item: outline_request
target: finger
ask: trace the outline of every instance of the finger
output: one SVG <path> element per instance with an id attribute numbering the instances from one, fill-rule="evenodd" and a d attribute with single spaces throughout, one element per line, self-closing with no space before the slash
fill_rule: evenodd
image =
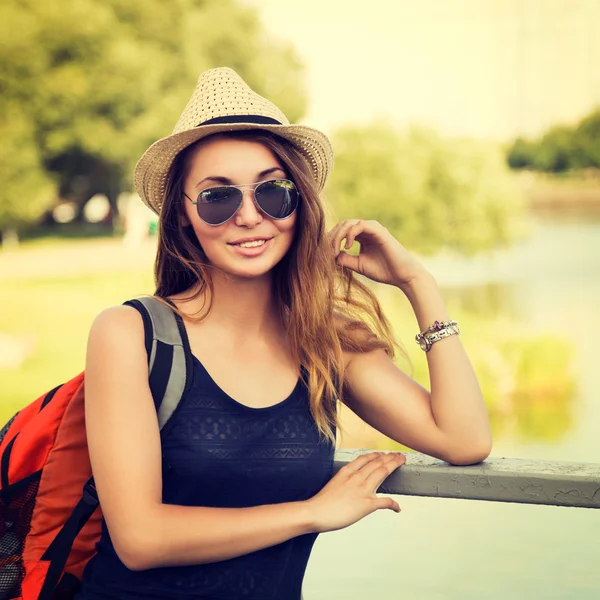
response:
<path id="1" fill-rule="evenodd" d="M 344 267 L 348 267 L 354 271 L 360 273 L 360 259 L 358 255 L 351 255 L 341 250 L 336 259 L 338 264 Z"/>
<path id="2" fill-rule="evenodd" d="M 329 240 L 332 244 L 333 246 L 337 233 L 344 222 L 340 221 L 330 229 L 327 235 L 328 235 Z"/>
<path id="3" fill-rule="evenodd" d="M 383 463 L 369 472 L 365 469 L 365 474 L 369 473 L 364 483 L 368 489 L 373 491 L 373 494 L 393 471 L 400 467 L 404 462 L 394 456 L 386 457 Z"/>
<path id="4" fill-rule="evenodd" d="M 346 237 L 346 248 L 349 249 L 356 240 L 358 236 L 364 233 L 371 237 L 373 237 L 378 240 L 383 230 L 387 231 L 379 222 L 371 220 L 364 220 L 360 219 L 348 231 Z"/>
<path id="5" fill-rule="evenodd" d="M 402 511 L 397 501 L 392 498 L 388 497 L 377 497 L 374 502 L 376 509 L 389 509 L 393 510 L 398 513 Z"/>
<path id="6" fill-rule="evenodd" d="M 340 469 L 340 473 L 342 471 L 348 474 L 352 474 L 357 472 L 363 467 L 369 463 L 381 457 L 383 453 L 377 452 L 369 452 L 358 457 Z"/>
<path id="7" fill-rule="evenodd" d="M 378 469 L 385 465 L 391 460 L 389 454 L 384 452 L 376 452 L 373 460 L 366 462 L 357 470 L 357 474 L 362 480 L 366 481 L 371 474 Z"/>
<path id="8" fill-rule="evenodd" d="M 346 220 L 342 222 L 341 221 L 339 230 L 334 235 L 333 241 L 335 256 L 337 256 L 341 250 L 341 244 L 347 233 L 350 228 L 360 221 L 356 220 Z"/>
<path id="9" fill-rule="evenodd" d="M 340 224 L 340 227 L 335 234 L 333 241 L 334 249 L 336 257 L 341 249 L 341 245 L 344 238 L 348 229 L 352 226 L 353 222 L 345 221 Z"/>
<path id="10" fill-rule="evenodd" d="M 367 478 L 371 472 L 379 466 L 384 465 L 392 461 L 397 461 L 399 465 L 404 463 L 406 459 L 404 455 L 398 452 L 376 452 L 374 453 L 377 464 L 373 462 L 366 463 L 360 468 L 363 472 L 364 477 Z"/>
<path id="11" fill-rule="evenodd" d="M 406 455 L 399 452 L 391 451 L 390 452 L 386 452 L 385 456 L 398 461 L 399 464 L 401 465 L 405 464 L 406 460 Z"/>
<path id="12" fill-rule="evenodd" d="M 330 229 L 329 235 L 332 245 L 338 237 L 341 230 L 348 228 L 348 219 L 344 219 L 344 220 L 337 223 Z"/>
<path id="13" fill-rule="evenodd" d="M 343 220 L 339 221 L 330 229 L 329 234 L 330 237 L 334 237 L 338 232 L 343 227 L 347 226 L 348 220 Z"/>
<path id="14" fill-rule="evenodd" d="M 352 244 L 354 243 L 355 239 L 360 233 L 364 232 L 367 226 L 364 221 L 359 221 L 349 228 L 346 233 L 346 239 L 345 248 L 347 249 L 351 248 Z"/>

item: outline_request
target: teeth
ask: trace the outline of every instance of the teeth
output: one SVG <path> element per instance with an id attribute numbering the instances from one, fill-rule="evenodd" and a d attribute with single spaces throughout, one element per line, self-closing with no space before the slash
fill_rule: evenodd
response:
<path id="1" fill-rule="evenodd" d="M 267 241 L 265 240 L 255 240 L 257 241 L 246 242 L 238 244 L 241 247 L 248 248 L 261 246 Z"/>

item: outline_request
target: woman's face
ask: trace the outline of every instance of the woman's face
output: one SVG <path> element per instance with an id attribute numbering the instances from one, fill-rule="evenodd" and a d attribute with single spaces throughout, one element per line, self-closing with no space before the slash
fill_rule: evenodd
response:
<path id="1" fill-rule="evenodd" d="M 243 187 L 243 203 L 232 218 L 220 225 L 212 226 L 203 222 L 198 215 L 195 204 L 184 196 L 185 210 L 184 223 L 191 225 L 210 263 L 228 274 L 245 278 L 259 277 L 269 272 L 284 256 L 293 242 L 297 216 L 295 211 L 291 216 L 281 220 L 275 220 L 264 214 L 254 203 L 254 193 L 252 187 Z M 250 184 L 272 179 L 289 177 L 282 164 L 268 148 L 258 142 L 216 136 L 199 143 L 187 160 L 187 175 L 184 180 L 184 190 L 188 197 L 196 200 L 201 191 L 216 186 Z M 244 242 L 265 240 L 261 246 L 243 247 Z"/>

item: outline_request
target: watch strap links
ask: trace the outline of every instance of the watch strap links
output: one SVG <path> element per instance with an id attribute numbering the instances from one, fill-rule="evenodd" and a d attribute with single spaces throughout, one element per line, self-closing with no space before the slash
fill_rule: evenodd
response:
<path id="1" fill-rule="evenodd" d="M 448 321 L 440 324 L 437 320 L 434 325 L 415 336 L 416 343 L 420 346 L 422 350 L 428 352 L 434 343 L 452 335 L 459 334 L 460 332 L 458 325 L 456 321 Z M 439 325 L 445 325 L 440 328 Z"/>

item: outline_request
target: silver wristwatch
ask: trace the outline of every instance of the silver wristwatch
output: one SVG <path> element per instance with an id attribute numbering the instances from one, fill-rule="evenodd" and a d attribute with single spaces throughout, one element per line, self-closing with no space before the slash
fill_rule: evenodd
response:
<path id="1" fill-rule="evenodd" d="M 423 332 L 416 335 L 415 340 L 422 350 L 428 352 L 433 344 L 438 341 L 449 336 L 460 333 L 457 323 L 454 325 L 450 325 L 438 330 L 431 332 Z"/>

